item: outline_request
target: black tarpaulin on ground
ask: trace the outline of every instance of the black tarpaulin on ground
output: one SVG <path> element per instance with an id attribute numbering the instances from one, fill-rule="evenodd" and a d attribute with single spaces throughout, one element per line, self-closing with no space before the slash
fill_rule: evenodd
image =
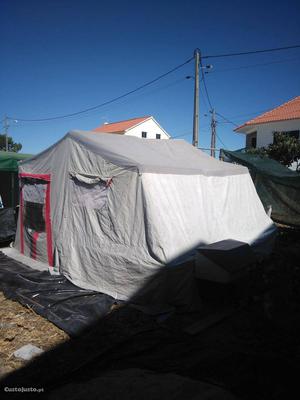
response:
<path id="1" fill-rule="evenodd" d="M 11 240 L 13 240 L 15 236 L 16 230 L 15 213 L 14 208 L 2 208 L 4 209 L 0 209 L 0 242 L 5 242 Z"/>
<path id="2" fill-rule="evenodd" d="M 62 276 L 52 276 L 46 271 L 37 271 L 7 256 L 0 252 L 0 288 L 8 298 L 29 306 L 36 312 L 50 321 L 70 335 L 75 336 L 109 312 L 115 301 L 112 297 L 104 294 L 82 289 L 74 285 Z"/>

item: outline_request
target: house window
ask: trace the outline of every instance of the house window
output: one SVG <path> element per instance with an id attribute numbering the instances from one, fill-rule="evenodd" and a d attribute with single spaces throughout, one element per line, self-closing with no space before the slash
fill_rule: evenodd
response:
<path id="1" fill-rule="evenodd" d="M 246 139 L 246 146 L 247 150 L 249 148 L 256 148 L 257 144 L 257 132 L 252 132 L 254 133 L 247 134 Z"/>
<path id="2" fill-rule="evenodd" d="M 257 137 L 256 139 L 256 137 L 252 137 L 251 140 L 251 146 L 252 148 L 256 148 Z"/>
<path id="3" fill-rule="evenodd" d="M 299 130 L 295 130 L 291 131 L 286 131 L 274 132 L 273 141 L 273 143 L 276 143 L 276 135 L 279 133 L 283 134 L 290 137 L 295 137 L 293 138 L 299 139 Z"/>
<path id="4" fill-rule="evenodd" d="M 143 131 L 142 132 L 142 138 L 147 138 L 147 132 Z"/>
<path id="5" fill-rule="evenodd" d="M 156 139 L 161 139 L 161 134 L 156 134 Z"/>

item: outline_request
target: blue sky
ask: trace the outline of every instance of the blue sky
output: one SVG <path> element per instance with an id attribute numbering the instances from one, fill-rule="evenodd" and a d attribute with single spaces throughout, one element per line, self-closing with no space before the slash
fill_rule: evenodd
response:
<path id="1" fill-rule="evenodd" d="M 300 44 L 300 1 L 187 1 L 123 1 L 105 2 L 93 0 L 78 1 L 62 0 L 2 0 L 0 7 L 0 21 L 1 87 L 0 114 L 22 119 L 45 118 L 75 112 L 102 103 L 137 87 L 180 64 L 191 57 L 195 48 L 200 48 L 203 55 L 243 51 L 286 46 Z M 81 116 L 47 122 L 10 122 L 9 134 L 23 145 L 23 152 L 36 153 L 51 145 L 71 129 L 91 129 L 107 121 L 111 122 L 138 116 L 153 115 L 170 134 L 191 141 L 192 133 L 193 98 L 193 80 L 186 80 L 185 76 L 194 74 L 192 61 L 164 79 L 122 100 Z M 212 103 L 216 111 L 239 124 L 300 94 L 300 49 L 256 55 L 205 60 L 214 68 L 205 78 Z M 217 134 L 228 149 L 244 147 L 244 137 L 233 132 L 234 126 L 218 118 Z M 201 84 L 199 147 L 208 147 L 210 142 L 208 107 Z M 216 146 L 224 147 L 219 140 Z"/>

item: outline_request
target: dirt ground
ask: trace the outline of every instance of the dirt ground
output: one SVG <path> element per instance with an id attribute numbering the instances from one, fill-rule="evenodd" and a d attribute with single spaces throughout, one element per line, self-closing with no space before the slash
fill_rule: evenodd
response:
<path id="1" fill-rule="evenodd" d="M 2 292 L 0 292 L 0 378 L 12 371 L 25 365 L 25 361 L 16 358 L 13 354 L 16 350 L 25 345 L 30 343 L 44 350 L 48 350 L 68 339 L 68 335 L 51 323 L 37 314 L 29 308 L 27 308 L 16 302 L 5 298 Z"/>

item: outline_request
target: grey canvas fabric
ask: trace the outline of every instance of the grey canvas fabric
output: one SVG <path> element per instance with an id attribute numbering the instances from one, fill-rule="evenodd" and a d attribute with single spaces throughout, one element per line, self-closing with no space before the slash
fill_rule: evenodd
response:
<path id="1" fill-rule="evenodd" d="M 78 143 L 83 145 L 94 153 L 100 155 L 106 160 L 121 167 L 136 170 L 142 173 L 145 172 L 175 174 L 201 174 L 207 176 L 217 176 L 236 175 L 244 173 L 248 173 L 247 169 L 240 166 L 233 166 L 229 164 L 224 164 L 202 152 L 198 150 L 183 140 L 171 140 L 159 141 L 154 139 L 140 140 L 132 136 L 101 134 L 79 131 L 70 132 L 68 136 Z"/>
<path id="2" fill-rule="evenodd" d="M 172 268 L 178 279 L 178 293 L 184 298 L 193 278 L 192 267 L 177 267 L 182 260 L 190 259 L 192 253 L 200 245 L 227 239 L 241 240 L 254 246 L 267 240 L 274 234 L 275 227 L 266 214 L 256 192 L 247 168 L 217 161 L 183 141 L 166 141 L 144 140 L 133 137 L 90 132 L 75 131 L 69 133 L 55 145 L 21 165 L 19 171 L 35 174 L 51 174 L 51 194 L 50 198 L 52 237 L 52 248 L 54 264 L 50 272 L 60 272 L 78 286 L 99 291 L 121 300 L 128 300 L 145 291 L 145 287 L 157 288 L 157 297 L 159 290 L 166 291 L 167 270 Z M 15 246 L 20 249 L 20 224 L 19 220 Z M 30 255 L 32 243 L 25 241 L 25 254 Z M 37 252 L 41 259 L 46 258 L 44 244 Z M 80 196 L 80 189 L 85 196 Z"/>

